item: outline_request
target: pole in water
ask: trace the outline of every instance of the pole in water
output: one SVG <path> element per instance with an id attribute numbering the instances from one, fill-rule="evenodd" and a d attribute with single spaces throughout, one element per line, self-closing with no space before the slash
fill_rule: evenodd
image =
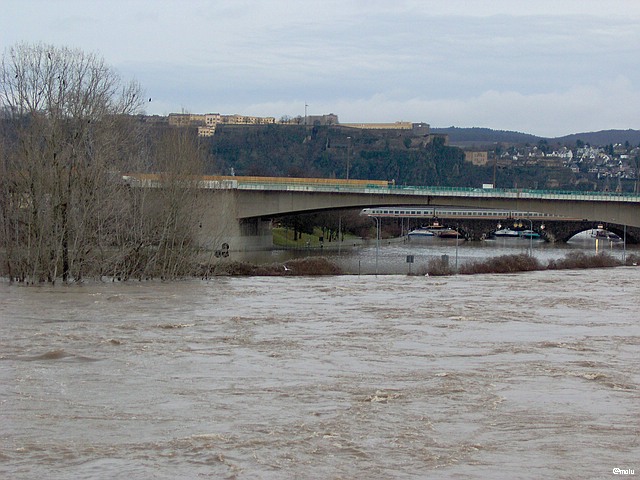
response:
<path id="1" fill-rule="evenodd" d="M 378 259 L 379 255 L 380 233 L 380 219 L 377 217 L 373 217 L 376 221 L 376 261 L 375 265 L 376 265 L 375 269 L 376 277 L 378 274 Z"/>

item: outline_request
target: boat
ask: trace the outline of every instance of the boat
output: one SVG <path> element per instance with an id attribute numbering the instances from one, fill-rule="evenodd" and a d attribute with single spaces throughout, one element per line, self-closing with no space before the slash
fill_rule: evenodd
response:
<path id="1" fill-rule="evenodd" d="M 532 239 L 537 239 L 541 238 L 540 234 L 532 230 L 524 230 L 520 232 L 519 233 L 521 238 Z"/>
<path id="2" fill-rule="evenodd" d="M 504 229 L 496 230 L 493 234 L 494 237 L 501 237 L 516 238 L 520 236 L 520 232 L 511 229 L 505 228 Z"/>
<path id="3" fill-rule="evenodd" d="M 408 233 L 408 237 L 436 237 L 445 239 L 456 238 L 461 235 L 454 229 L 441 225 L 438 221 L 434 221 L 431 225 L 421 227 L 413 230 Z"/>
<path id="4" fill-rule="evenodd" d="M 446 239 L 449 238 L 456 238 L 460 235 L 456 230 L 445 226 L 439 223 L 438 221 L 434 220 L 431 225 L 427 227 L 435 236 Z"/>
<path id="5" fill-rule="evenodd" d="M 420 227 L 409 232 L 408 235 L 410 238 L 413 237 L 421 238 L 430 237 L 434 237 L 435 233 L 425 227 Z"/>
<path id="6" fill-rule="evenodd" d="M 603 229 L 591 230 L 591 237 L 597 239 L 602 240 L 606 240 L 614 242 L 619 242 L 623 240 L 616 234 Z"/>
<path id="7" fill-rule="evenodd" d="M 461 235 L 455 229 L 447 228 L 446 228 L 436 232 L 436 235 L 440 238 L 448 239 L 449 238 L 457 238 Z"/>

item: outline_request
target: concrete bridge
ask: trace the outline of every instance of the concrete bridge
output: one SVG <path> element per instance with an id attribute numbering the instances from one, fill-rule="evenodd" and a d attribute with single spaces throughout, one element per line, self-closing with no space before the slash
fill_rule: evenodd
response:
<path id="1" fill-rule="evenodd" d="M 593 227 L 595 223 L 604 222 L 608 225 L 624 225 L 640 228 L 640 196 L 625 195 L 613 193 L 558 192 L 504 189 L 477 189 L 467 188 L 383 186 L 375 185 L 364 186 L 332 185 L 271 184 L 267 183 L 244 184 L 239 183 L 237 190 L 236 216 L 244 227 L 243 235 L 260 232 L 267 225 L 260 225 L 267 219 L 286 214 L 390 205 L 437 206 L 451 206 L 473 208 L 499 208 L 531 212 L 540 212 L 579 220 L 580 224 L 564 223 L 562 232 L 558 232 L 556 238 L 563 240 L 580 231 Z M 622 227 L 610 227 L 609 229 L 622 236 Z"/>
<path id="2" fill-rule="evenodd" d="M 502 209 L 544 213 L 592 222 L 640 227 L 640 195 L 611 192 L 569 192 L 514 189 L 492 189 L 474 188 L 398 186 L 383 181 L 268 177 L 198 177 L 198 187 L 202 190 L 203 211 L 200 225 L 201 241 L 214 247 L 218 243 L 227 242 L 232 250 L 247 250 L 271 247 L 271 219 L 279 216 L 300 213 L 394 205 L 433 206 Z M 160 176 L 148 175 L 130 175 L 123 178 L 133 186 L 152 188 L 162 188 Z M 225 232 L 220 232 L 220 225 L 225 225 Z"/>

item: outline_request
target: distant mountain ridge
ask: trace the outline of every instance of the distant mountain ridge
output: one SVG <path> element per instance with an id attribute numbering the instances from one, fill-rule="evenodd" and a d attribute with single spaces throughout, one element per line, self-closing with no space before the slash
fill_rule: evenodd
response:
<path id="1" fill-rule="evenodd" d="M 595 132 L 581 133 L 573 134 L 562 137 L 551 139 L 555 142 L 566 143 L 574 143 L 578 140 L 594 145 L 623 144 L 628 141 L 631 146 L 636 146 L 640 145 L 640 130 L 635 130 L 629 129 L 627 130 L 606 130 Z"/>
<path id="2" fill-rule="evenodd" d="M 640 130 L 617 130 L 613 129 L 593 132 L 576 133 L 560 137 L 550 138 L 519 132 L 476 127 L 467 128 L 453 127 L 443 128 L 430 128 L 433 133 L 447 134 L 451 145 L 466 146 L 478 146 L 478 147 L 500 143 L 511 144 L 522 144 L 527 143 L 536 144 L 543 139 L 552 144 L 558 143 L 572 145 L 578 140 L 591 145 L 605 145 L 629 142 L 630 145 L 636 146 L 640 144 Z"/>

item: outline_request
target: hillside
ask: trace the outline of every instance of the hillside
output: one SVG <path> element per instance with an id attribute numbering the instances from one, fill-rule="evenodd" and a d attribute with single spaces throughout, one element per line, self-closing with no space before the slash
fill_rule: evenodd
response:
<path id="1" fill-rule="evenodd" d="M 537 143 L 541 138 L 534 135 L 512 131 L 497 130 L 475 127 L 469 128 L 453 127 L 443 128 L 431 128 L 432 133 L 445 134 L 449 135 L 449 140 L 450 144 L 463 147 L 469 146 L 475 146 L 479 147 L 487 145 L 494 145 L 498 143 L 511 144 Z"/>
<path id="2" fill-rule="evenodd" d="M 216 135 L 207 140 L 210 158 L 206 173 L 217 174 L 254 175 L 292 177 L 300 176 L 311 177 L 392 180 L 399 184 L 457 186 L 470 186 L 485 183 L 490 174 L 464 161 L 464 152 L 457 148 L 444 145 L 441 139 L 429 143 L 425 137 L 416 136 L 410 131 L 393 131 L 348 129 L 338 126 L 318 126 L 308 129 L 302 126 L 267 125 L 263 126 L 222 126 L 217 129 Z"/>
<path id="3" fill-rule="evenodd" d="M 630 129 L 626 130 L 605 130 L 596 132 L 578 133 L 552 139 L 555 142 L 574 145 L 578 139 L 582 141 L 582 142 L 600 146 L 612 144 L 620 144 L 624 145 L 626 141 L 633 146 L 640 145 L 640 130 L 635 130 Z"/>
<path id="4" fill-rule="evenodd" d="M 640 145 L 640 130 L 606 130 L 595 132 L 583 132 L 555 138 L 546 138 L 524 133 L 512 131 L 496 130 L 485 128 L 472 127 L 472 128 L 449 127 L 445 128 L 431 128 L 433 133 L 449 134 L 450 144 L 455 146 L 485 148 L 489 147 L 498 143 L 507 144 L 535 144 L 542 140 L 552 144 L 575 145 L 577 140 L 596 146 L 602 146 L 612 144 L 624 144 L 628 141 L 630 145 Z"/>

